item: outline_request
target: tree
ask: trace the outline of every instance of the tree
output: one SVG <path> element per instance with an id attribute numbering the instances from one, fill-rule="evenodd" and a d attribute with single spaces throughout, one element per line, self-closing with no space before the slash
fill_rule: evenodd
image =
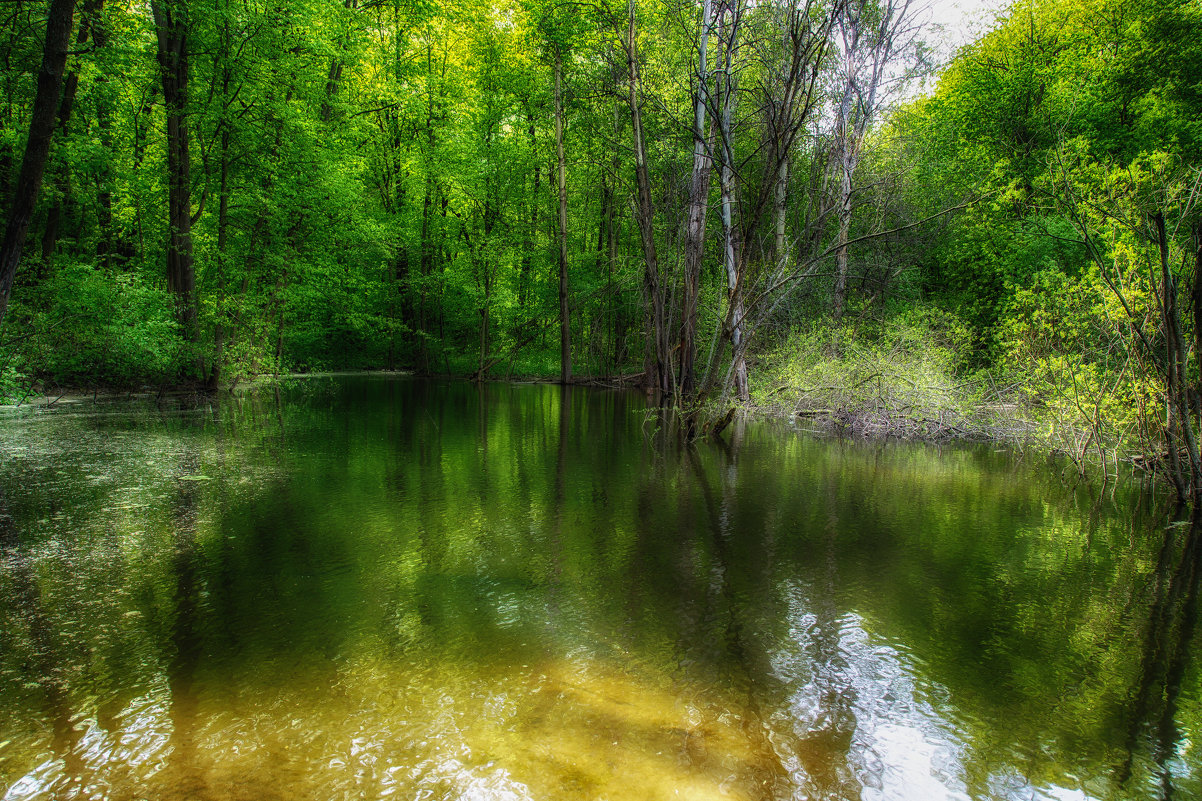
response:
<path id="1" fill-rule="evenodd" d="M 75 0 L 52 0 L 48 10 L 43 55 L 21 169 L 15 188 L 3 239 L 0 243 L 0 330 L 3 325 L 12 288 L 42 182 L 56 120 L 73 22 Z"/>
<path id="2" fill-rule="evenodd" d="M 681 395 L 686 398 L 693 396 L 696 384 L 697 320 L 708 211 L 715 140 L 713 127 L 709 127 L 710 84 L 711 80 L 708 69 L 709 42 L 715 25 L 713 0 L 703 0 L 697 38 L 697 56 L 693 95 L 693 163 L 689 186 L 687 228 L 685 244 L 685 261 L 682 294 L 681 331 L 679 350 L 680 370 L 678 385 Z"/>
<path id="3" fill-rule="evenodd" d="M 644 289 L 646 296 L 646 345 L 644 363 L 644 384 L 650 389 L 666 396 L 670 394 L 672 374 L 668 355 L 669 341 L 666 313 L 666 293 L 660 270 L 655 238 L 655 209 L 651 194 L 651 186 L 641 108 L 639 63 L 634 0 L 627 0 L 627 22 L 625 35 L 620 37 L 626 58 L 627 76 L 627 96 L 631 117 L 637 194 L 634 212 L 639 233 L 644 263 Z"/>
<path id="4" fill-rule="evenodd" d="M 192 233 L 191 174 L 190 142 L 188 125 L 189 43 L 188 0 L 153 0 L 151 7 L 156 31 L 157 49 L 166 114 L 168 193 L 168 238 L 166 271 L 168 287 L 176 297 L 177 315 L 186 340 L 195 343 L 199 337 Z"/>
<path id="5" fill-rule="evenodd" d="M 836 41 L 838 45 L 839 79 L 842 84 L 841 98 L 835 113 L 834 150 L 838 185 L 835 191 L 839 242 L 836 254 L 836 273 L 832 303 L 833 315 L 838 320 L 845 310 L 848 269 L 848 242 L 853 210 L 854 176 L 859 163 L 865 135 L 870 125 L 891 100 L 896 90 L 922 62 L 917 26 L 912 19 L 911 0 L 846 0 L 835 13 Z"/>

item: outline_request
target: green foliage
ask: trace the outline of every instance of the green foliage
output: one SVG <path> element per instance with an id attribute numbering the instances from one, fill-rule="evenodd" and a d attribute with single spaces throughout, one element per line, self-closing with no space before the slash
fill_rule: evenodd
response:
<path id="1" fill-rule="evenodd" d="M 32 383 L 26 374 L 22 372 L 16 359 L 10 353 L 10 358 L 0 365 L 0 403 L 21 402 L 33 391 Z"/>
<path id="2" fill-rule="evenodd" d="M 1007 212 L 996 204 L 986 204 L 975 208 L 961 217 L 931 254 L 923 281 L 926 294 L 963 317 L 973 331 L 973 361 L 979 365 L 988 365 L 1004 354 L 1005 346 L 999 339 L 1008 324 L 1006 317 L 1017 293 L 1036 290 L 1041 279 L 1073 284 L 1086 263 L 1086 255 L 1068 221 L 1056 216 L 1032 216 L 1015 222 L 1006 220 Z"/>
<path id="3" fill-rule="evenodd" d="M 972 361 L 1014 386 L 1044 437 L 1059 449 L 1079 455 L 1101 443 L 1121 450 L 1154 433 L 1164 417 L 1163 324 L 1158 296 L 1163 287 L 1153 219 L 1166 220 L 1165 258 L 1181 305 L 1193 273 L 1193 231 L 1200 218 L 1194 195 L 1200 169 L 1197 134 L 1202 106 L 1195 82 L 1202 59 L 1198 36 L 1202 8 L 1191 2 L 1160 4 L 1088 0 L 1066 4 L 1025 0 L 1012 6 L 989 33 L 965 49 L 945 71 L 936 92 L 893 118 L 900 139 L 914 143 L 918 191 L 910 190 L 915 203 L 931 204 L 929 186 L 939 186 L 936 203 L 952 196 L 983 198 L 941 232 L 923 263 L 922 289 L 929 300 L 960 314 L 973 331 Z M 1188 312 L 1181 323 L 1186 340 L 1194 336 Z"/>
<path id="4" fill-rule="evenodd" d="M 107 1 L 92 43 L 70 59 L 79 84 L 73 114 L 59 130 L 4 340 L 19 344 L 2 361 L 6 388 L 30 381 L 131 384 L 205 377 L 224 385 L 261 372 L 378 367 L 492 376 L 557 373 L 557 196 L 552 109 L 552 64 L 561 58 L 565 107 L 571 343 L 579 374 L 638 374 L 648 338 L 642 250 L 631 213 L 634 182 L 622 4 L 576 7 L 533 0 L 242 3 L 188 0 L 190 75 L 188 108 L 198 333 L 187 342 L 166 289 L 167 143 L 153 20 L 144 5 Z M 849 322 L 829 325 L 833 248 L 830 104 L 837 101 L 834 55 L 809 66 L 818 86 L 827 86 L 790 149 L 783 241 L 808 278 L 784 282 L 792 291 L 758 298 L 751 287 L 776 271 L 770 110 L 780 99 L 780 7 L 759 3 L 747 9 L 744 40 L 732 64 L 741 98 L 734 133 L 736 231 L 748 305 L 766 327 L 750 334 L 752 375 L 760 401 L 778 386 L 834 388 L 810 406 L 913 409 L 912 419 L 938 419 L 939 404 L 984 431 L 977 407 L 989 403 L 1117 444 L 1132 427 L 1132 410 L 1156 409 L 1155 365 L 1132 341 L 1159 342 L 1148 220 L 1157 213 L 1170 222 L 1169 267 L 1181 283 L 1189 280 L 1202 126 L 1202 11 L 1196 1 L 1021 0 L 945 67 L 934 92 L 893 111 L 863 141 L 851 198 Z M 693 158 L 692 110 L 699 17 L 696 9 L 643 1 L 636 5 L 635 33 L 656 239 L 669 326 L 680 326 L 687 206 Z M 10 184 L 38 63 L 37 45 L 20 36 L 42 13 L 27 3 L 9 19 L 7 103 L 0 106 L 0 185 Z M 729 297 L 716 212 L 711 212 L 703 254 L 698 364 L 726 373 Z"/>
<path id="5" fill-rule="evenodd" d="M 900 309 L 882 319 L 846 320 L 838 325 L 818 323 L 795 329 L 772 349 L 756 371 L 755 397 L 776 412 L 830 418 L 859 433 L 910 436 L 1000 436 L 1004 433 L 982 403 L 989 383 L 985 376 L 966 380 L 962 372 L 969 355 L 971 331 L 964 321 L 935 307 L 913 306 Z"/>
<path id="6" fill-rule="evenodd" d="M 172 297 L 162 289 L 145 284 L 137 275 L 107 275 L 85 265 L 59 268 L 44 286 L 46 305 L 30 316 L 29 327 L 36 333 L 27 347 L 26 369 L 57 384 L 76 385 L 112 384 L 124 387 L 169 380 L 177 373 L 188 354 L 179 337 Z"/>

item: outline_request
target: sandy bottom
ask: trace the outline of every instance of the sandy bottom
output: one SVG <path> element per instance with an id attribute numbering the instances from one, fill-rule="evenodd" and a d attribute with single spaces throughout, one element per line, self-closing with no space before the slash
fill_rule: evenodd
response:
<path id="1" fill-rule="evenodd" d="M 749 710 L 662 677 L 643 675 L 593 660 L 565 658 L 488 675 L 456 668 L 358 664 L 322 681 L 286 688 L 254 688 L 252 678 L 237 693 L 205 692 L 172 695 L 168 688 L 134 699 L 105 721 L 85 716 L 75 721 L 74 744 L 31 757 L 35 766 L 11 786 L 4 801 L 41 798 L 250 800 L 403 798 L 408 799 L 758 799 L 775 797 L 784 773 L 760 722 Z"/>

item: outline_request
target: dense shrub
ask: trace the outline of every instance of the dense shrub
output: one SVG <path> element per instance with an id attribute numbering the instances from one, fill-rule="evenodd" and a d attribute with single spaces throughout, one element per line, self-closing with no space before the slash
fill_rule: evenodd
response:
<path id="1" fill-rule="evenodd" d="M 169 380 L 179 374 L 188 354 L 174 316 L 172 297 L 162 288 L 149 284 L 137 274 L 107 275 L 85 264 L 56 269 L 41 288 L 39 308 L 25 311 L 32 334 L 20 349 L 25 371 L 59 384 L 132 386 Z"/>

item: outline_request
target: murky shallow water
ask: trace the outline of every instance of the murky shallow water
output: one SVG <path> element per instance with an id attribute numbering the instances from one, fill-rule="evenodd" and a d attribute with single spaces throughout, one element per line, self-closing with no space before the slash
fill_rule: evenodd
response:
<path id="1" fill-rule="evenodd" d="M 958 798 L 1047 799 L 1202 797 L 1196 742 L 1202 717 L 1195 628 L 1198 560 L 1181 527 L 1166 529 L 1151 500 L 1128 487 L 1104 494 L 1064 486 L 1055 471 L 985 449 L 823 442 L 764 425 L 733 432 L 730 443 L 681 450 L 632 395 L 545 387 L 437 383 L 378 376 L 314 380 L 196 409 L 94 403 L 0 422 L 0 785 L 9 799 L 925 799 Z"/>

